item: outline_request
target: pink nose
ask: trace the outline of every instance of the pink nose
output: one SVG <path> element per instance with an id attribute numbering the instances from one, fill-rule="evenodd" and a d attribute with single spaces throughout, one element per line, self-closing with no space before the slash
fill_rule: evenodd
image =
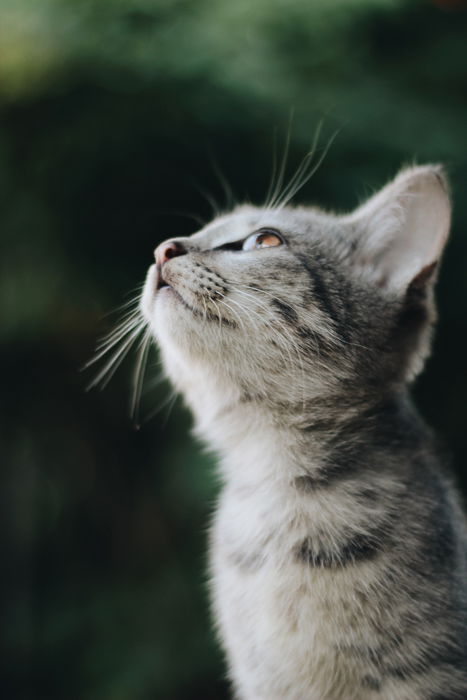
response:
<path id="1" fill-rule="evenodd" d="M 186 252 L 181 243 L 174 240 L 170 240 L 160 244 L 155 250 L 154 252 L 156 263 L 162 267 L 168 260 L 172 258 L 185 253 Z"/>

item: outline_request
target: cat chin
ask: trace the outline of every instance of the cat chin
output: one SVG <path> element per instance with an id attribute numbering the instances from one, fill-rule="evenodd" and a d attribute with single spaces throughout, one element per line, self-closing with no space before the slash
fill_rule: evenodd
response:
<path id="1" fill-rule="evenodd" d="M 192 313 L 180 295 L 174 288 L 167 286 L 157 289 L 157 277 L 156 266 L 152 265 L 148 271 L 140 303 L 141 312 L 157 340 L 162 342 L 167 336 L 173 337 L 180 342 L 187 341 L 186 334 L 193 331 L 189 328 L 193 325 Z"/>
<path id="2" fill-rule="evenodd" d="M 181 362 L 188 368 L 193 361 L 201 361 L 203 365 L 208 361 L 211 365 L 218 359 L 213 349 L 219 345 L 219 328 L 213 324 L 207 328 L 194 313 L 174 289 L 167 287 L 158 291 L 157 296 L 152 302 L 149 315 L 146 315 L 151 330 L 157 342 L 166 353 L 175 353 Z"/>
<path id="3" fill-rule="evenodd" d="M 215 350 L 225 338 L 225 329 L 221 328 L 216 318 L 206 323 L 202 311 L 195 308 L 173 287 L 167 286 L 157 289 L 157 276 L 155 265 L 149 268 L 140 302 L 140 310 L 158 344 L 167 351 L 176 351 L 188 366 L 194 360 L 201 360 L 205 362 L 208 357 L 211 364 L 219 360 Z"/>

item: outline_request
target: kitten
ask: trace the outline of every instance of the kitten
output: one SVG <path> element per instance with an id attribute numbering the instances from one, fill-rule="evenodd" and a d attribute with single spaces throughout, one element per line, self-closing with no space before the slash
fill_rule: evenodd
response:
<path id="1" fill-rule="evenodd" d="M 430 434 L 409 400 L 409 388 L 429 353 L 434 311 L 433 288 L 450 224 L 450 204 L 443 172 L 438 166 L 406 168 L 397 178 L 350 215 L 339 216 L 304 207 L 239 207 L 188 238 L 171 239 L 155 249 L 156 264 L 150 268 L 141 302 L 143 314 L 160 347 L 166 372 L 195 414 L 197 433 L 218 452 L 223 485 L 211 532 L 212 603 L 217 628 L 226 654 L 235 697 L 244 700 L 454 700 L 467 699 L 467 534 L 457 495 L 437 458 Z"/>

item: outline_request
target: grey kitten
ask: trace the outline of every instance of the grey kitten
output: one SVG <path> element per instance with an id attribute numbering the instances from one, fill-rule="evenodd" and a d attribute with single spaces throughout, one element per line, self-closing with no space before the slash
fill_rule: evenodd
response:
<path id="1" fill-rule="evenodd" d="M 239 207 L 188 238 L 171 239 L 157 247 L 140 306 L 160 347 L 166 372 L 194 413 L 197 433 L 217 451 L 223 485 L 211 532 L 212 605 L 236 698 L 243 700 L 454 700 L 467 699 L 467 534 L 457 496 L 437 457 L 430 434 L 410 402 L 409 387 L 428 355 L 434 319 L 433 287 L 450 223 L 450 203 L 441 167 L 430 166 L 405 169 L 396 179 L 350 215 L 340 216 L 305 207 Z"/>

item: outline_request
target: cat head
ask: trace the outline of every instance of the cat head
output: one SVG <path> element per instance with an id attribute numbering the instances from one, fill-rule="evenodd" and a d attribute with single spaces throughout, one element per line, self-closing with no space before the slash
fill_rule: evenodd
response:
<path id="1" fill-rule="evenodd" d="M 384 391 L 411 381 L 420 371 L 429 352 L 431 330 L 435 317 L 433 287 L 450 224 L 450 205 L 445 178 L 439 166 L 405 168 L 393 181 L 350 214 L 337 215 L 314 208 L 301 207 L 265 208 L 244 205 L 218 218 L 190 237 L 169 239 L 155 250 L 156 263 L 150 268 L 141 301 L 141 309 L 161 349 L 165 367 L 173 382 L 193 404 L 206 397 L 259 397 L 271 403 L 295 402 L 320 396 Z"/>

